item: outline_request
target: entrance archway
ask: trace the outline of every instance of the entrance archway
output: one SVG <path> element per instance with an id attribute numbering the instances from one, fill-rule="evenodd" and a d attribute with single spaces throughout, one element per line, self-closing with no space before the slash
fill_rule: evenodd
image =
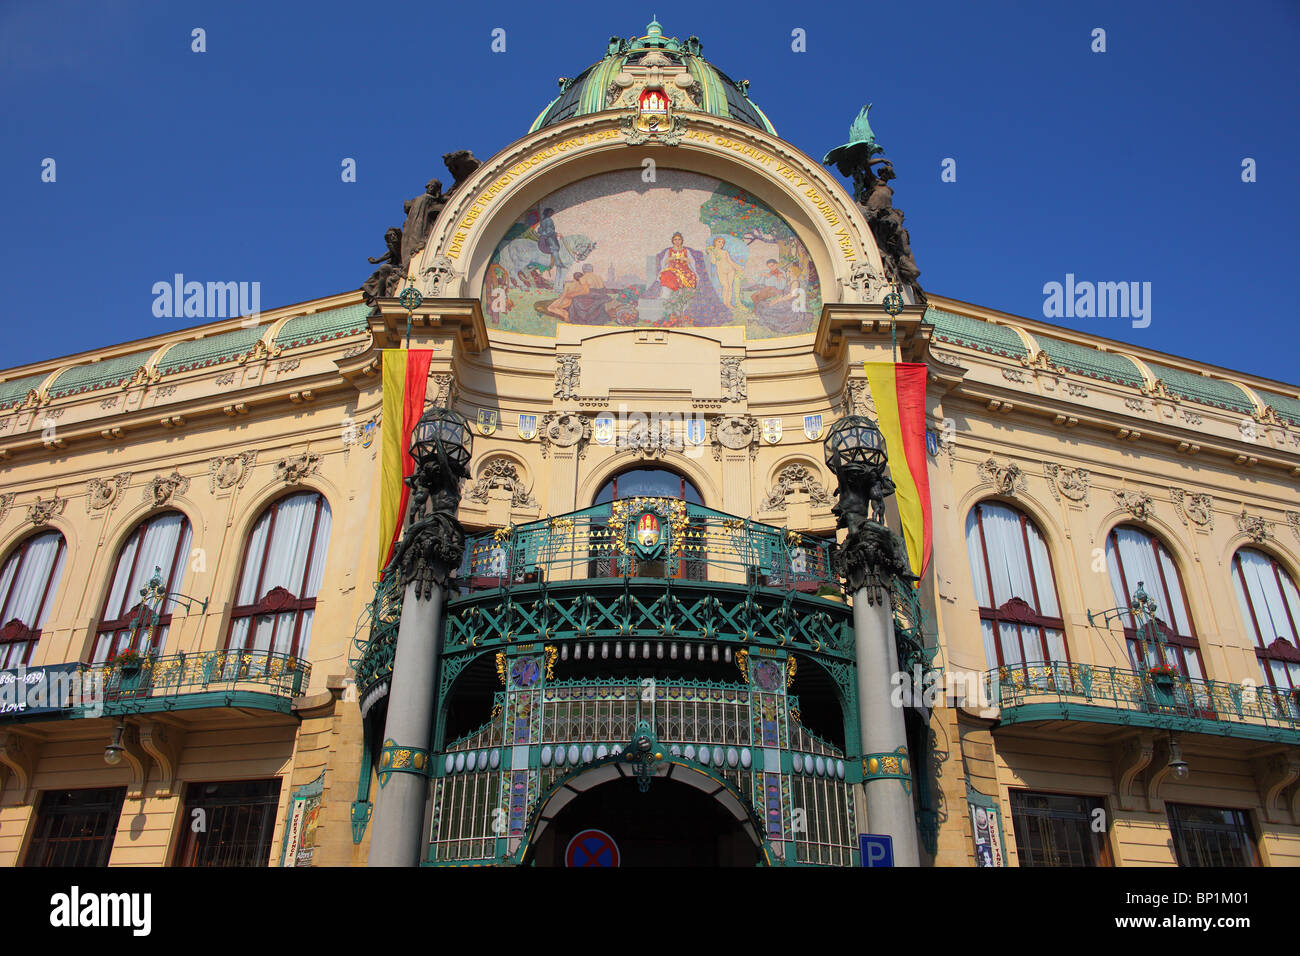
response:
<path id="1" fill-rule="evenodd" d="M 623 867 L 654 866 L 754 866 L 766 863 L 766 855 L 753 820 L 742 801 L 725 784 L 706 773 L 683 764 L 670 763 L 665 774 L 654 778 L 646 792 L 642 792 L 635 777 L 615 762 L 576 775 L 557 787 L 540 809 L 534 835 L 522 861 L 538 866 L 566 866 L 565 854 L 571 840 L 582 831 L 601 830 L 616 842 Z"/>

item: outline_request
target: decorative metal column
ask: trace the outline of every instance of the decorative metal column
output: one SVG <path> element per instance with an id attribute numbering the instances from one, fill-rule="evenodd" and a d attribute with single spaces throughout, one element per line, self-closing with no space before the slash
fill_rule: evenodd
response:
<path id="1" fill-rule="evenodd" d="M 867 824 L 871 833 L 891 835 L 896 866 L 918 866 L 917 834 L 911 788 L 911 771 L 903 711 L 891 702 L 892 678 L 898 669 L 892 602 L 894 577 L 914 581 L 901 538 L 884 526 L 884 499 L 894 491 L 893 483 L 885 474 L 886 457 L 883 437 L 873 421 L 860 416 L 850 416 L 838 421 L 825 438 L 826 463 L 838 479 L 837 526 L 847 529 L 847 536 L 834 555 L 835 567 L 853 601 L 860 729 Z"/>
<path id="2" fill-rule="evenodd" d="M 437 673 L 442 634 L 442 609 L 448 572 L 461 564 L 466 535 L 455 517 L 460 498 L 460 481 L 467 476 L 472 440 L 468 422 L 456 412 L 441 407 L 428 409 L 413 429 L 410 453 L 417 466 L 414 474 L 405 480 L 412 493 L 408 515 L 409 523 L 384 574 L 396 573 L 405 591 L 396 646 L 383 745 L 378 764 L 379 791 L 369 856 L 371 866 L 418 866 L 423 843 L 422 832 L 430 768 L 429 748 L 435 714 Z"/>

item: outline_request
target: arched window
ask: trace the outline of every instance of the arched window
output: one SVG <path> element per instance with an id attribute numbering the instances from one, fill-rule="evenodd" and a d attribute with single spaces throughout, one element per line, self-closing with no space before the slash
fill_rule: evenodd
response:
<path id="1" fill-rule="evenodd" d="M 1122 617 L 1131 662 L 1136 670 L 1144 671 L 1161 664 L 1170 666 L 1185 677 L 1202 679 L 1204 672 L 1197 641 L 1179 572 L 1168 549 L 1155 537 L 1137 527 L 1121 526 L 1112 530 L 1107 539 L 1106 556 L 1117 607 L 1129 607 L 1140 584 L 1157 606 L 1156 621 L 1165 649 L 1162 660 L 1158 645 L 1140 639 L 1130 614 Z"/>
<path id="2" fill-rule="evenodd" d="M 1044 539 L 1036 526 L 1021 512 L 994 502 L 981 502 L 970 511 L 966 524 L 966 539 L 974 589 L 979 606 L 987 663 L 992 667 L 1038 662 L 1069 660 L 1051 562 Z"/>
<path id="3" fill-rule="evenodd" d="M 13 551 L 0 569 L 0 655 L 0 668 L 10 668 L 27 664 L 43 628 L 57 589 L 66 553 L 64 538 L 57 532 L 47 532 L 27 539 Z"/>
<path id="4" fill-rule="evenodd" d="M 131 534 L 120 549 L 112 582 L 101 614 L 92 661 L 101 663 L 129 650 L 144 656 L 160 654 L 165 646 L 175 601 L 163 601 L 157 622 L 142 610 L 140 592 L 158 570 L 164 590 L 179 591 L 182 585 L 191 543 L 192 530 L 187 518 L 178 512 L 166 512 L 144 521 Z"/>
<path id="5" fill-rule="evenodd" d="M 657 497 L 680 498 L 690 503 L 702 505 L 702 499 L 696 487 L 687 479 L 675 472 L 659 468 L 638 468 L 621 472 L 604 484 L 593 500 L 593 504 L 603 504 L 617 499 L 635 497 Z"/>
<path id="6" fill-rule="evenodd" d="M 1256 642 L 1256 653 L 1268 681 L 1280 690 L 1300 691 L 1300 631 L 1300 594 L 1292 578 L 1271 556 L 1253 549 L 1242 549 L 1233 558 L 1233 577 L 1243 616 Z"/>
<path id="7" fill-rule="evenodd" d="M 312 491 L 279 498 L 262 513 L 250 534 L 243 561 L 227 642 L 227 648 L 302 657 L 308 648 L 317 595 L 321 583 L 331 527 L 331 510 L 322 496 Z"/>

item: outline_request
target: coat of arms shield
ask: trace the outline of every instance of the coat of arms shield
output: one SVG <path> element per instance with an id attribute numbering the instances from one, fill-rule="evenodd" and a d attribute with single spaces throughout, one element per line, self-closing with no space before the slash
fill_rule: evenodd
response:
<path id="1" fill-rule="evenodd" d="M 705 419 L 696 417 L 688 420 L 686 424 L 686 437 L 689 444 L 696 446 L 704 444 L 707 438 L 707 429 Z"/>
<path id="2" fill-rule="evenodd" d="M 614 417 L 607 412 L 594 418 L 592 431 L 593 439 L 597 444 L 608 444 L 614 440 Z"/>
<path id="3" fill-rule="evenodd" d="M 496 431 L 498 423 L 498 412 L 494 409 L 479 409 L 477 416 L 477 423 L 480 433 L 485 436 L 490 436 Z"/>
<path id="4" fill-rule="evenodd" d="M 533 414 L 520 414 L 518 418 L 518 434 L 520 438 L 525 441 L 531 441 L 537 434 L 537 428 L 538 422 L 537 415 Z"/>
<path id="5" fill-rule="evenodd" d="M 821 414 L 807 415 L 804 418 L 804 432 L 806 437 L 811 441 L 815 441 L 820 439 L 823 433 L 822 418 Z"/>
<path id="6" fill-rule="evenodd" d="M 780 418 L 767 418 L 762 420 L 761 427 L 761 433 L 764 440 L 770 444 L 775 444 L 780 442 L 783 430 Z"/>

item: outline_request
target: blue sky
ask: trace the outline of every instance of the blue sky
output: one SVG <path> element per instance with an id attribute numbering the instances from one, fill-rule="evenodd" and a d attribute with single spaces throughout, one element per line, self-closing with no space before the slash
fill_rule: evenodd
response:
<path id="1" fill-rule="evenodd" d="M 749 88 L 782 136 L 815 157 L 842 142 L 859 107 L 873 101 L 872 126 L 898 172 L 894 204 L 904 211 L 926 290 L 1042 319 L 1045 282 L 1075 280 L 1151 282 L 1151 325 L 1139 329 L 1121 317 L 1054 320 L 1092 333 L 1298 384 L 1291 284 L 1296 273 L 1300 135 L 1296 120 L 1300 3 L 1290 0 L 1223 2 L 914 2 L 893 4 L 661 3 L 642 8 L 595 3 L 483 4 L 109 0 L 0 0 L 0 198 L 3 214 L 4 368 L 195 324 L 153 317 L 153 285 L 179 272 L 199 281 L 260 281 L 263 309 L 358 288 L 383 250 L 383 230 L 402 221 L 401 205 L 435 174 L 449 183 L 440 156 L 462 147 L 485 159 L 519 137 L 556 92 L 556 77 L 575 74 L 601 56 L 609 35 L 637 36 L 654 13 L 669 36 L 699 35 L 706 57 Z M 340 181 L 344 157 L 357 160 L 357 183 Z M 194 27 L 206 30 L 206 53 L 190 51 Z M 492 30 L 506 30 L 506 53 L 490 51 Z M 792 52 L 791 31 L 806 30 L 807 53 Z M 1091 52 L 1093 29 L 1106 30 L 1106 53 Z M 1257 182 L 1242 182 L 1242 160 L 1256 161 Z M 55 159 L 56 182 L 40 181 L 45 157 Z M 956 160 L 957 182 L 940 180 L 947 158 Z"/>

